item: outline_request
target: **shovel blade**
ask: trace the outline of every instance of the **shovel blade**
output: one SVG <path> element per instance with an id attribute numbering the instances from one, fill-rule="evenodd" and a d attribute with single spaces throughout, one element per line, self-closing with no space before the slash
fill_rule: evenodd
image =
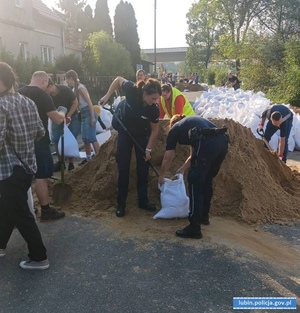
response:
<path id="1" fill-rule="evenodd" d="M 58 204 L 66 203 L 70 201 L 71 200 L 72 192 L 72 188 L 71 186 L 67 184 L 58 183 L 54 185 L 53 190 L 53 196 L 52 194 L 53 203 L 57 205 Z"/>

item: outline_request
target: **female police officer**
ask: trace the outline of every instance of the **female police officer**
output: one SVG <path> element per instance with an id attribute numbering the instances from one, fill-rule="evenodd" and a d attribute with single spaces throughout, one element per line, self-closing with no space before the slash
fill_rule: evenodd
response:
<path id="1" fill-rule="evenodd" d="M 149 161 L 151 157 L 151 151 L 158 134 L 159 109 L 157 103 L 161 93 L 161 86 L 157 80 L 150 79 L 147 81 L 140 81 L 135 84 L 121 77 L 117 77 L 112 83 L 105 96 L 100 99 L 100 103 L 103 105 L 107 103 L 111 95 L 120 87 L 125 91 L 126 97 L 125 105 L 122 111 L 122 122 L 126 128 L 118 127 L 118 137 L 116 158 L 118 166 L 118 182 L 117 205 L 116 216 L 121 217 L 125 215 L 126 200 L 128 191 L 129 181 L 129 173 L 132 149 L 134 145 L 137 165 L 137 184 L 138 204 L 140 208 L 150 211 L 156 211 L 155 205 L 149 202 L 147 192 Z M 134 143 L 131 137 L 135 139 Z"/>
<path id="2" fill-rule="evenodd" d="M 177 143 L 184 145 L 191 145 L 191 150 L 190 155 L 183 165 L 176 172 L 184 174 L 185 170 L 189 168 L 188 178 L 187 176 L 190 202 L 190 210 L 189 217 L 190 225 L 181 230 L 176 231 L 176 235 L 180 237 L 200 239 L 202 236 L 200 224 L 209 224 L 209 214 L 210 202 L 213 194 L 212 183 L 213 178 L 217 175 L 221 164 L 225 157 L 228 147 L 228 140 L 225 134 L 226 128 L 217 128 L 216 125 L 205 119 L 197 116 L 193 117 L 187 117 L 178 115 L 174 115 L 170 122 L 171 129 L 167 138 L 166 150 L 162 164 L 159 180 L 160 185 L 164 183 L 164 179 L 166 172 L 170 167 L 174 157 Z"/>

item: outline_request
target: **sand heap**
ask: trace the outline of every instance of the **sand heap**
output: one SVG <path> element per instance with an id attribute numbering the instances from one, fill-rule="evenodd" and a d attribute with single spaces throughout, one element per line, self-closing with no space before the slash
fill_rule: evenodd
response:
<path id="1" fill-rule="evenodd" d="M 231 120 L 218 120 L 212 120 L 219 126 L 226 124 L 230 138 L 229 151 L 219 173 L 214 182 L 214 194 L 211 209 L 211 214 L 220 216 L 229 217 L 249 223 L 254 223 L 279 221 L 288 221 L 300 219 L 299 203 L 300 199 L 300 180 L 298 174 L 292 170 L 264 148 L 262 141 L 255 138 L 250 130 Z M 117 135 L 113 135 L 100 149 L 100 154 L 90 162 L 70 173 L 66 177 L 67 183 L 71 184 L 73 188 L 72 202 L 68 206 L 72 212 L 80 215 L 97 217 L 110 216 L 115 219 L 116 192 L 117 182 L 117 168 L 115 160 L 116 142 Z M 160 121 L 160 133 L 155 147 L 152 154 L 152 162 L 158 170 L 164 155 L 166 138 L 168 130 L 167 121 Z M 133 157 L 131 166 L 130 183 L 127 205 L 133 219 L 140 211 L 137 206 L 135 157 Z M 169 174 L 174 174 L 188 156 L 190 147 L 178 146 L 176 152 L 176 156 Z M 159 193 L 157 186 L 157 177 L 150 167 L 149 176 L 149 198 L 159 206 L 160 202 Z"/>

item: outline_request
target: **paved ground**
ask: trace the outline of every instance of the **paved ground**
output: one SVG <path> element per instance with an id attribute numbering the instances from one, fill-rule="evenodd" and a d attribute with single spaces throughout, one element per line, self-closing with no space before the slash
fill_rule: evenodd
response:
<path id="1" fill-rule="evenodd" d="M 16 230 L 9 243 L 6 256 L 0 259 L 1 278 L 0 283 L 0 313 L 55 312 L 105 312 L 140 313 L 167 312 L 203 312 L 233 312 L 232 301 L 233 296 L 274 297 L 293 295 L 300 297 L 300 267 L 286 270 L 271 266 L 247 251 L 238 248 L 230 249 L 223 245 L 200 240 L 195 244 L 191 245 L 185 240 L 160 241 L 117 238 L 113 230 L 109 229 L 100 221 L 72 216 L 59 221 L 39 225 L 47 247 L 51 266 L 49 270 L 39 272 L 25 271 L 18 267 L 19 262 L 26 257 L 27 247 Z M 296 251 L 300 252 L 299 233 L 299 223 L 291 226 L 265 225 L 266 230 L 277 235 Z"/>

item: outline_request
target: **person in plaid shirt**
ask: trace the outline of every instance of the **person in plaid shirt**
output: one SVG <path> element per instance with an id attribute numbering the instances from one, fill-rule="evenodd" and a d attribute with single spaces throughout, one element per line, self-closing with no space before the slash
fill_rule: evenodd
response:
<path id="1" fill-rule="evenodd" d="M 29 252 L 29 260 L 20 262 L 20 266 L 25 269 L 45 269 L 49 268 L 49 262 L 46 253 L 46 249 L 43 243 L 42 238 L 34 217 L 30 211 L 27 201 L 27 192 L 31 185 L 32 178 L 37 169 L 34 146 L 34 141 L 40 139 L 45 135 L 45 131 L 34 102 L 14 91 L 15 80 L 15 76 L 10 66 L 4 62 L 0 62 L 0 257 L 4 257 L 6 247 L 13 230 L 15 226 L 27 243 Z"/>

